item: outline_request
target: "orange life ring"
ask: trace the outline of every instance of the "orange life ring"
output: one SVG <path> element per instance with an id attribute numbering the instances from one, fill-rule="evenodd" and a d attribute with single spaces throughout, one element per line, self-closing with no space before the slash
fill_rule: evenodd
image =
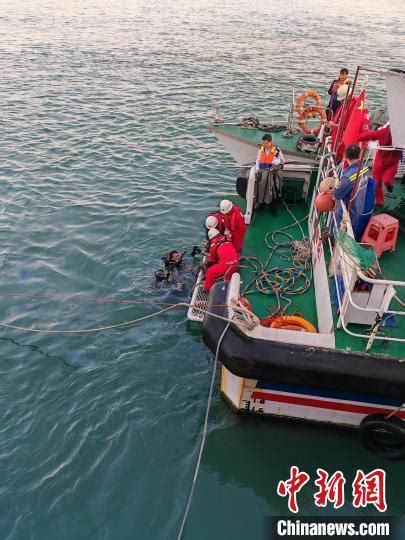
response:
<path id="1" fill-rule="evenodd" d="M 279 316 L 271 323 L 270 328 L 287 329 L 292 329 L 287 326 L 298 326 L 304 331 L 312 333 L 317 333 L 317 329 L 308 321 L 300 317 L 294 316 Z"/>
<path id="2" fill-rule="evenodd" d="M 298 98 L 296 104 L 296 106 L 299 116 L 301 116 L 301 111 L 303 108 L 302 106 L 305 100 L 310 97 L 314 99 L 315 101 L 315 107 L 321 107 L 321 98 L 319 94 L 315 91 L 311 90 L 307 90 L 309 91 L 304 91 Z"/>
<path id="3" fill-rule="evenodd" d="M 318 134 L 320 130 L 322 123 L 326 122 L 327 118 L 324 110 L 322 107 L 318 107 L 308 106 L 301 110 L 299 124 L 302 131 L 308 134 Z M 308 128 L 306 123 L 306 119 L 315 117 L 317 115 L 320 119 L 320 123 L 316 128 L 312 129 Z"/>
<path id="4" fill-rule="evenodd" d="M 297 325 L 283 325 L 281 328 L 281 329 L 286 330 L 290 330 L 302 332 L 305 332 L 305 329 Z"/>

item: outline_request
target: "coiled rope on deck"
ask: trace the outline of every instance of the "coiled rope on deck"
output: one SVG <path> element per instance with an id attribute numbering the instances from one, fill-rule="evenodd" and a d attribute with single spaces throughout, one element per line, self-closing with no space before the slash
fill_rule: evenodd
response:
<path id="1" fill-rule="evenodd" d="M 261 320 L 261 324 L 266 326 L 276 315 L 285 315 L 289 307 L 293 305 L 292 300 L 288 297 L 304 294 L 310 287 L 312 279 L 312 267 L 311 260 L 312 252 L 310 243 L 300 224 L 309 217 L 307 216 L 298 221 L 285 203 L 284 205 L 293 218 L 293 222 L 288 225 L 267 233 L 264 239 L 265 243 L 269 250 L 269 255 L 264 263 L 255 257 L 242 257 L 252 268 L 253 276 L 242 292 L 243 296 L 258 292 L 276 297 L 276 306 L 266 306 L 270 312 L 269 316 Z M 276 266 L 269 268 L 270 262 L 276 253 L 281 260 L 289 261 L 290 265 L 286 266 Z M 286 230 L 295 226 L 299 227 L 303 240 L 297 240 Z M 296 309 L 295 314 L 300 311 Z"/>

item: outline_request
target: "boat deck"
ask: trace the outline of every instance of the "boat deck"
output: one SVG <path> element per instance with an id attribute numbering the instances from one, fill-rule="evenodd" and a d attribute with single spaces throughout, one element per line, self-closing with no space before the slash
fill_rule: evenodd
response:
<path id="1" fill-rule="evenodd" d="M 386 279 L 393 280 L 404 281 L 405 255 L 405 233 L 400 231 L 398 235 L 396 249 L 394 252 L 384 252 L 379 259 L 379 264 L 383 274 Z M 371 350 L 373 353 L 405 358 L 405 344 L 400 342 L 386 342 L 380 340 L 374 342 Z M 363 351 L 365 348 L 365 341 L 360 338 L 356 338 L 349 335 L 342 329 L 337 329 L 335 332 L 336 344 L 337 348 Z M 397 316 L 390 319 L 390 326 L 380 327 L 380 333 L 385 333 L 388 337 L 405 338 L 405 318 Z M 386 194 L 385 199 L 385 208 L 390 209 L 394 208 L 400 197 L 405 198 L 405 184 L 402 184 L 397 178 L 395 186 L 394 193 L 390 196 Z M 359 325 L 348 324 L 348 329 L 357 332 L 367 327 Z M 405 291 L 397 288 L 396 290 L 399 298 L 405 303 Z M 400 305 L 394 301 L 392 303 L 394 310 L 400 310 Z M 336 310 L 334 310 L 335 323 L 337 321 Z"/>
<path id="2" fill-rule="evenodd" d="M 296 142 L 300 135 L 301 137 L 303 132 L 298 131 L 291 137 L 284 137 L 283 133 L 285 129 L 276 131 L 272 130 L 266 130 L 229 124 L 223 123 L 225 124 L 216 124 L 212 127 L 217 131 L 220 131 L 253 143 L 257 145 L 261 144 L 261 138 L 266 133 L 270 133 L 276 145 L 281 146 L 281 147 L 292 151 L 296 151 Z"/>
<path id="3" fill-rule="evenodd" d="M 293 218 L 283 205 L 279 205 L 277 217 L 273 216 L 268 208 L 259 209 L 254 215 L 253 221 L 247 231 L 242 255 L 255 257 L 264 263 L 268 259 L 270 251 L 265 242 L 265 237 L 267 233 L 294 223 Z M 385 279 L 403 280 L 403 269 L 405 265 L 405 234 L 399 232 L 396 251 L 391 253 L 383 253 L 379 261 Z M 318 326 L 314 287 L 312 283 L 310 288 L 303 293 L 288 297 L 293 303 L 286 312 L 290 315 L 299 310 L 298 315 Z M 336 349 L 365 351 L 367 339 L 352 336 L 343 330 L 336 328 L 337 318 L 337 309 L 334 304 L 333 282 L 332 277 L 329 281 L 330 297 L 334 316 Z M 277 302 L 276 297 L 271 294 L 264 294 L 257 291 L 254 285 L 249 290 L 247 297 L 253 308 L 254 313 L 261 318 L 267 317 L 273 310 Z M 405 358 L 405 344 L 400 342 L 390 342 L 377 340 L 373 343 L 370 353 Z M 405 322 L 404 317 L 390 317 L 390 326 L 380 327 L 380 332 L 390 337 L 405 337 Z M 285 250 L 281 249 L 276 251 L 272 257 L 267 269 L 278 267 L 286 269 L 292 264 L 284 258 Z M 288 204 L 289 208 L 298 221 L 308 215 L 309 205 L 309 199 L 307 204 L 302 201 L 296 204 Z M 251 282 L 252 278 L 252 269 L 244 267 L 249 265 L 248 261 L 242 259 L 241 263 L 242 293 Z M 398 179 L 393 196 L 386 198 L 386 207 L 393 207 L 398 201 L 398 196 L 405 196 L 405 187 Z M 302 233 L 297 225 L 285 230 L 297 240 L 302 240 Z M 354 332 L 366 334 L 369 326 L 349 324 L 348 329 Z M 307 221 L 305 218 L 301 223 L 304 233 L 308 235 Z M 229 197 L 243 208 L 243 201 L 234 197 Z M 397 290 L 398 295 L 404 302 L 403 292 Z M 285 237 L 279 236 L 279 241 L 286 241 Z M 400 310 L 399 305 L 395 302 L 395 309 Z M 301 279 L 297 285 L 303 284 Z"/>
<path id="4" fill-rule="evenodd" d="M 245 144 L 252 145 L 257 153 L 257 147 L 261 145 L 262 138 L 265 133 L 270 133 L 275 145 L 280 147 L 284 153 L 299 156 L 303 159 L 307 158 L 313 160 L 312 154 L 308 154 L 297 149 L 297 140 L 304 134 L 299 130 L 290 137 L 284 137 L 283 134 L 285 129 L 277 131 L 243 127 L 241 126 L 223 123 L 225 124 L 216 124 L 209 128 L 215 134 L 221 134 L 232 139 L 244 141 Z"/>
<path id="5" fill-rule="evenodd" d="M 267 233 L 289 225 L 293 223 L 293 219 L 286 209 L 280 204 L 277 217 L 273 216 L 267 207 L 256 211 L 252 223 L 248 228 L 244 241 L 243 255 L 255 257 L 264 263 L 269 256 L 270 250 L 264 241 Z M 314 289 L 312 285 L 304 293 L 288 297 L 294 305 L 287 311 L 289 315 L 298 309 L 302 317 L 317 326 L 317 319 Z M 246 295 L 253 308 L 254 313 L 261 318 L 267 317 L 273 310 L 277 303 L 276 296 L 269 294 L 263 294 L 257 291 Z M 267 268 L 272 269 L 277 267 L 286 268 L 291 265 L 283 258 L 288 250 L 280 248 L 275 251 Z M 288 206 L 299 221 L 307 215 L 309 208 L 303 203 Z M 242 293 L 251 281 L 252 275 L 250 268 L 242 268 L 240 273 L 243 282 Z M 284 231 L 289 234 L 296 240 L 302 240 L 302 233 L 296 224 Z M 308 233 L 306 219 L 300 223 L 306 236 Z M 283 242 L 288 239 L 283 235 L 278 235 L 279 241 Z M 245 267 L 248 263 L 242 259 L 241 265 Z M 298 285 L 303 284 L 301 279 Z M 254 285 L 250 290 L 255 289 Z"/>

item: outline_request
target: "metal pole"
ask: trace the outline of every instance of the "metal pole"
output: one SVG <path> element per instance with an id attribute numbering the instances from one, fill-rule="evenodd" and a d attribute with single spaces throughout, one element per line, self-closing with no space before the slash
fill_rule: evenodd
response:
<path id="1" fill-rule="evenodd" d="M 354 92 L 356 85 L 359 73 L 361 68 L 359 67 L 361 66 L 357 66 L 357 67 L 356 71 L 355 76 L 352 87 L 352 94 L 354 94 Z"/>

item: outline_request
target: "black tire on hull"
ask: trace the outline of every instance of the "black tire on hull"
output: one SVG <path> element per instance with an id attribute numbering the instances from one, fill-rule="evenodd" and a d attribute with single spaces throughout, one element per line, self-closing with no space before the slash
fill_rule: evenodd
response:
<path id="1" fill-rule="evenodd" d="M 243 198 L 244 199 L 246 199 L 246 194 L 248 182 L 248 178 L 240 176 L 238 176 L 236 180 L 236 190 L 239 196 Z"/>
<path id="2" fill-rule="evenodd" d="M 365 417 L 360 424 L 359 429 L 360 437 L 363 444 L 366 448 L 381 458 L 392 460 L 405 459 L 405 424 L 400 418 L 393 416 L 387 419 L 384 415 L 378 414 L 374 414 Z"/>
<path id="3" fill-rule="evenodd" d="M 319 145 L 320 144 L 318 140 L 316 135 L 307 134 L 299 137 L 296 144 L 297 148 L 302 151 L 308 153 L 315 153 L 318 151 Z"/>
<path id="4" fill-rule="evenodd" d="M 298 138 L 298 142 L 310 144 L 316 144 L 318 141 L 317 136 L 315 135 L 308 134 Z"/>
<path id="5" fill-rule="evenodd" d="M 381 356 L 352 351 L 341 350 L 272 341 L 248 336 L 236 326 L 231 325 L 222 341 L 219 353 L 220 362 L 231 372 L 239 377 L 253 379 L 267 379 L 282 383 L 295 384 L 336 391 L 385 397 L 403 402 L 405 394 L 405 364 L 396 358 L 384 358 L 384 372 L 381 371 Z M 226 301 L 229 282 L 221 282 L 214 285 L 209 294 L 207 311 L 227 317 Z M 226 323 L 207 314 L 203 323 L 203 341 L 215 353 L 218 345 L 218 341 Z"/>

